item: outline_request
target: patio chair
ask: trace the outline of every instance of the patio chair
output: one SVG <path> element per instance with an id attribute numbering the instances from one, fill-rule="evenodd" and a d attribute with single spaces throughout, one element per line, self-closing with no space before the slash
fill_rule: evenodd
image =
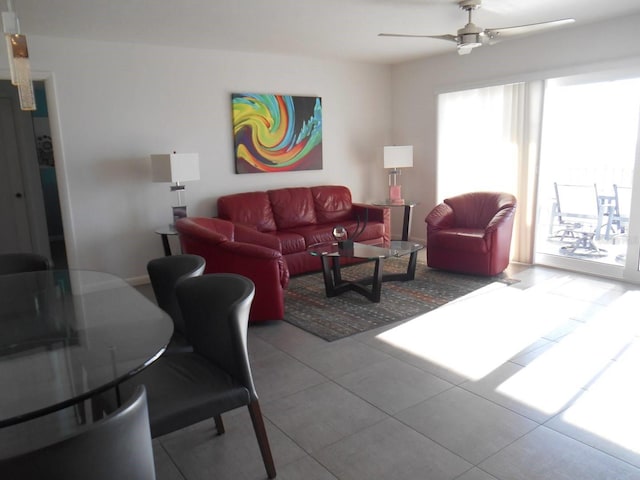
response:
<path id="1" fill-rule="evenodd" d="M 559 249 L 561 253 L 573 255 L 598 256 L 606 256 L 606 250 L 601 249 L 595 242 L 595 238 L 602 224 L 602 214 L 596 184 L 585 185 L 565 184 L 554 182 L 554 187 L 556 198 L 553 216 L 558 218 L 559 228 L 553 232 L 550 239 L 558 239 L 562 242 L 570 242 Z"/>
<path id="2" fill-rule="evenodd" d="M 614 215 L 612 221 L 613 226 L 617 229 L 617 233 L 613 238 L 627 234 L 630 215 L 631 195 L 632 191 L 631 187 L 623 187 L 616 184 L 613 185 L 614 193 Z"/>

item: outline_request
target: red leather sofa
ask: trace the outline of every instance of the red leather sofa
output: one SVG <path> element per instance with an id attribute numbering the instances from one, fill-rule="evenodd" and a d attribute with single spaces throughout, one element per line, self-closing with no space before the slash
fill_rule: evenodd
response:
<path id="1" fill-rule="evenodd" d="M 501 273 L 509 265 L 510 249 L 516 203 L 516 199 L 512 194 L 495 192 L 476 192 L 464 194 L 446 199 L 429 213 L 425 219 L 427 226 L 427 263 L 429 267 L 463 273 L 492 276 Z"/>
<path id="2" fill-rule="evenodd" d="M 390 242 L 390 214 L 388 208 L 353 203 L 350 190 L 343 186 L 315 186 L 240 193 L 218 197 L 218 218 L 189 217 L 176 222 L 183 252 L 200 255 L 206 259 L 205 273 L 222 272 L 237 273 L 252 279 L 257 288 L 250 316 L 251 322 L 282 319 L 284 315 L 284 292 L 290 276 L 321 270 L 320 259 L 307 253 L 307 246 L 316 243 L 333 241 L 332 229 L 338 225 L 345 226 L 351 238 L 357 230 L 362 230 L 356 241 L 372 244 L 381 244 Z"/>

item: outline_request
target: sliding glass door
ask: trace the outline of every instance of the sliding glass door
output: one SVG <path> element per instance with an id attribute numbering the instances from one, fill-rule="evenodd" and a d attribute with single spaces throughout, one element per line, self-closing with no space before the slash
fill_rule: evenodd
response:
<path id="1" fill-rule="evenodd" d="M 550 80 L 546 82 L 541 136 L 534 262 L 589 273 L 635 281 L 640 280 L 638 272 L 638 247 L 637 236 L 632 234 L 640 223 L 637 219 L 638 214 L 632 204 L 634 188 L 634 172 L 638 171 L 638 138 L 640 114 L 640 77 L 604 81 L 595 78 L 575 77 Z"/>

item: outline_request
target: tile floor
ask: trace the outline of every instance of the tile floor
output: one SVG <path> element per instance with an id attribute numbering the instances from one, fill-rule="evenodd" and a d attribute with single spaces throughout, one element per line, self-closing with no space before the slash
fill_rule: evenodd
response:
<path id="1" fill-rule="evenodd" d="M 251 327 L 249 344 L 255 381 L 259 392 L 279 479 L 304 480 L 424 479 L 445 480 L 640 479 L 640 360 L 639 287 L 550 269 L 511 266 L 509 274 L 522 281 L 514 286 L 494 285 L 421 317 L 331 343 L 326 342 L 282 321 Z M 266 477 L 246 408 L 225 414 L 226 434 L 215 437 L 212 420 L 154 440 L 159 480 L 262 479 Z"/>

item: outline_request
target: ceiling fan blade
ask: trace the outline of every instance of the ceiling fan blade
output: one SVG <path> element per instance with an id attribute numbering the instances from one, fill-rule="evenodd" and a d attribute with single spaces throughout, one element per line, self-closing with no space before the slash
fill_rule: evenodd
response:
<path id="1" fill-rule="evenodd" d="M 558 20 L 510 27 L 485 29 L 484 33 L 493 41 L 496 41 L 506 37 L 526 34 L 557 27 L 569 24 L 575 22 L 575 19 L 571 18 Z"/>
<path id="2" fill-rule="evenodd" d="M 395 37 L 418 38 L 431 38 L 445 40 L 455 42 L 457 42 L 457 36 L 448 34 L 444 35 L 433 35 L 411 34 L 406 34 L 384 33 L 379 33 L 378 36 L 391 37 Z"/>

